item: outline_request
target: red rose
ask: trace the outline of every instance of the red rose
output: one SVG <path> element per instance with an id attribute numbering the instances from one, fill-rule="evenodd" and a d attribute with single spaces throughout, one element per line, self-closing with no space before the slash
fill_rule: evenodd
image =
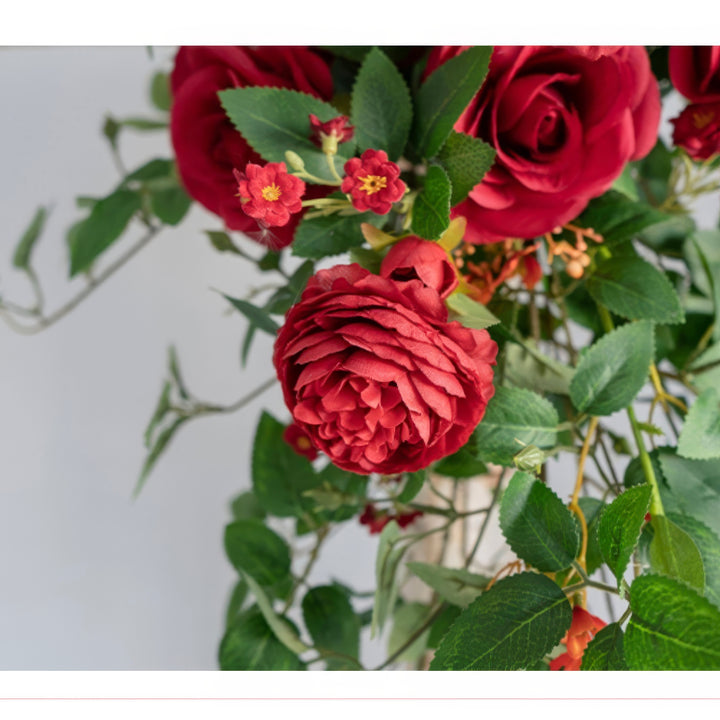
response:
<path id="1" fill-rule="evenodd" d="M 406 189 L 405 183 L 399 179 L 401 170 L 396 163 L 388 160 L 387 153 L 381 150 L 368 149 L 358 158 L 352 158 L 345 163 L 344 168 L 346 175 L 342 182 L 341 188 L 343 192 L 351 195 L 353 207 L 359 211 L 364 212 L 369 210 L 377 214 L 386 214 L 390 211 L 392 204 L 402 198 Z"/>
<path id="2" fill-rule="evenodd" d="M 720 46 L 703 46 L 699 47 L 683 46 L 670 48 L 668 58 L 670 79 L 675 88 L 684 96 L 692 102 L 720 102 Z"/>
<path id="3" fill-rule="evenodd" d="M 468 198 L 453 209 L 453 216 L 464 215 L 469 222 L 464 240 L 475 243 L 495 242 L 507 238 L 533 238 L 575 218 L 592 198 L 604 193 L 621 173 L 627 161 L 639 159 L 648 153 L 656 141 L 660 114 L 659 89 L 644 48 L 520 47 L 495 47 L 485 84 L 454 126 L 457 131 L 481 138 L 497 149 L 496 161 L 481 183 L 472 190 Z M 434 48 L 428 61 L 427 74 L 465 49 L 460 47 Z"/>
<path id="4" fill-rule="evenodd" d="M 596 633 L 607 625 L 603 620 L 592 615 L 577 605 L 573 610 L 571 625 L 562 641 L 566 645 L 567 651 L 550 661 L 550 670 L 579 671 L 581 667 L 582 659 L 585 650 L 590 641 L 594 638 Z"/>
<path id="5" fill-rule="evenodd" d="M 274 361 L 287 405 L 296 421 L 308 434 L 314 446 L 325 453 L 339 468 L 363 474 L 374 472 L 390 474 L 421 469 L 462 447 L 480 420 L 494 391 L 492 380 L 497 347 L 485 330 L 473 330 L 447 320 L 447 311 L 438 293 L 417 280 L 398 283 L 372 274 L 355 264 L 323 269 L 310 280 L 299 303 L 290 309 L 275 343 Z"/>
<path id="6" fill-rule="evenodd" d="M 249 86 L 268 86 L 295 89 L 326 100 L 332 96 L 333 86 L 329 68 L 318 55 L 304 47 L 183 47 L 178 52 L 171 78 L 173 99 L 170 128 L 180 176 L 188 193 L 208 209 L 222 218 L 229 229 L 256 234 L 259 229 L 257 222 L 244 213 L 236 196 L 237 188 L 232 168 L 244 169 L 248 162 L 261 163 L 263 159 L 251 149 L 226 116 L 217 96 L 218 91 L 227 88 Z M 300 216 L 296 216 L 284 227 L 273 231 L 274 240 L 280 248 L 289 244 Z"/>
<path id="7" fill-rule="evenodd" d="M 675 145 L 683 148 L 691 158 L 698 160 L 705 160 L 720 153 L 720 101 L 711 103 L 695 103 L 687 106 L 679 116 L 671 121 L 674 125 L 673 140 Z"/>
<path id="8" fill-rule="evenodd" d="M 413 236 L 403 239 L 392 247 L 382 262 L 379 275 L 399 282 L 413 280 L 420 280 L 424 285 L 436 290 L 442 299 L 447 298 L 455 289 L 459 283 L 458 275 L 446 252 L 436 243 Z"/>

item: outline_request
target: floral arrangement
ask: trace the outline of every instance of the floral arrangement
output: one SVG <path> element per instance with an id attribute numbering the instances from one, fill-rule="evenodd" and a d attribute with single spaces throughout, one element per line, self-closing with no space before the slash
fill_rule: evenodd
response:
<path id="1" fill-rule="evenodd" d="M 258 332 L 273 335 L 276 378 L 228 407 L 203 404 L 189 391 L 171 350 L 167 378 L 144 436 L 148 451 L 136 493 L 186 421 L 209 414 L 237 411 L 279 381 L 288 414 L 259 416 L 250 465 L 252 488 L 233 498 L 223 544 L 237 575 L 219 648 L 219 666 L 229 670 L 369 669 L 360 652 L 361 630 L 389 640 L 386 659 L 374 669 L 403 666 L 434 670 L 720 670 L 720 287 L 720 230 L 700 225 L 693 203 L 720 191 L 720 47 L 182 47 L 170 72 L 152 78 L 152 99 L 160 118 L 107 121 L 103 130 L 115 155 L 120 132 L 168 129 L 175 157 L 153 160 L 126 173 L 109 196 L 81 201 L 88 213 L 68 231 L 69 275 L 86 275 L 89 285 L 67 305 L 48 315 L 31 258 L 48 212 L 40 207 L 11 258 L 38 294 L 33 308 L 0 298 L 0 315 L 15 329 L 32 332 L 56 323 L 166 226 L 180 227 L 193 201 L 217 218 L 219 228 L 207 232 L 208 251 L 236 255 L 257 266 L 269 279 L 264 294 L 224 298 L 246 320 L 243 363 Z M 371 592 L 340 583 L 312 585 L 312 566 L 342 523 L 358 523 L 377 539 L 376 586 Z M 102 255 L 139 222 L 147 232 L 111 264 Z M 681 95 L 685 106 L 672 121 L 672 139 L 659 137 L 661 116 Z M 500 554 L 488 541 L 494 526 L 503 538 Z"/>

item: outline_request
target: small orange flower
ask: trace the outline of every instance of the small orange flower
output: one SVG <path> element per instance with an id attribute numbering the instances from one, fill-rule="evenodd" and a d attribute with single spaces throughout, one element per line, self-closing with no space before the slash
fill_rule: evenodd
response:
<path id="1" fill-rule="evenodd" d="M 599 630 L 607 625 L 604 621 L 590 614 L 583 608 L 574 606 L 571 625 L 562 641 L 566 646 L 567 651 L 554 659 L 550 663 L 550 670 L 576 671 L 580 669 L 584 652 L 587 646 Z"/>

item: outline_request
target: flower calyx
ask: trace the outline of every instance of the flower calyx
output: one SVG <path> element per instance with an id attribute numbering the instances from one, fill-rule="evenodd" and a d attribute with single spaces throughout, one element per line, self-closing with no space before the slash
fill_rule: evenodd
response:
<path id="1" fill-rule="evenodd" d="M 338 149 L 338 145 L 352 139 L 354 135 L 354 127 L 348 123 L 349 117 L 342 115 L 322 123 L 316 115 L 310 113 L 309 118 L 311 130 L 310 138 L 313 143 L 323 151 L 326 155 L 335 155 Z"/>

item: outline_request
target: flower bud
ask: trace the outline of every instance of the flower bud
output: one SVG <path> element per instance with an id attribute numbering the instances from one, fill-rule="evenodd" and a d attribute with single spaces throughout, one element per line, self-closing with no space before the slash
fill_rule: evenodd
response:
<path id="1" fill-rule="evenodd" d="M 294 170 L 299 172 L 304 171 L 305 167 L 304 162 L 300 156 L 293 151 L 289 150 L 285 152 L 285 158 L 289 166 Z"/>

